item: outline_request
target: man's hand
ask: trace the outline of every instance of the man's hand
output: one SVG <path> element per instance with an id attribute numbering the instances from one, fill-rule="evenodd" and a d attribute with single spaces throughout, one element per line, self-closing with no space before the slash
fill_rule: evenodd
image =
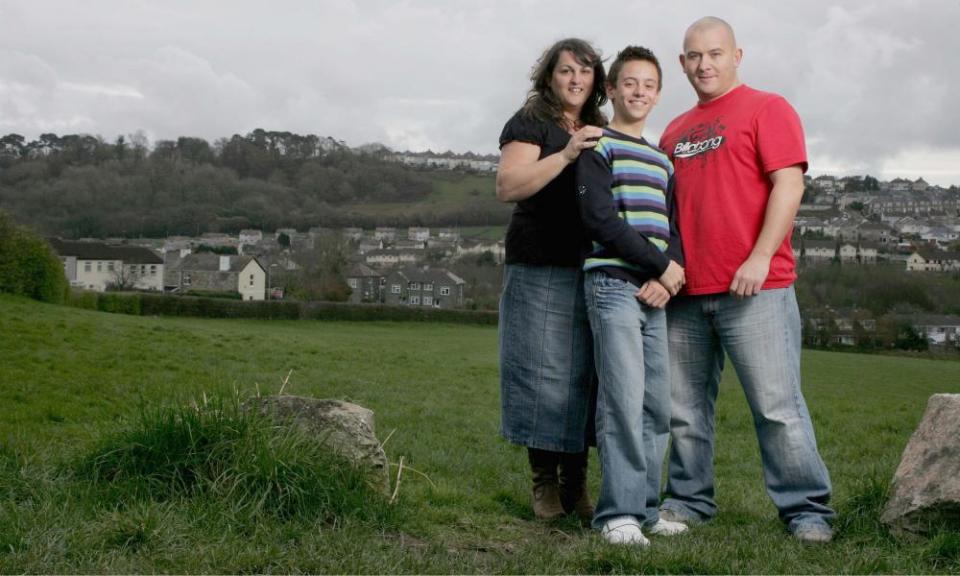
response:
<path id="1" fill-rule="evenodd" d="M 638 300 L 647 305 L 656 308 L 663 308 L 667 303 L 671 297 L 669 292 L 659 281 L 655 280 L 649 280 L 642 285 L 635 295 Z"/>
<path id="2" fill-rule="evenodd" d="M 759 294 L 769 272 L 770 259 L 761 255 L 751 254 L 748 258 L 738 269 L 729 288 L 730 295 L 740 298 L 750 297 Z"/>
<path id="3" fill-rule="evenodd" d="M 682 287 L 685 282 L 685 278 L 684 269 L 678 264 L 675 261 L 671 260 L 667 268 L 659 278 L 659 282 L 668 291 L 671 296 L 675 296 Z"/>

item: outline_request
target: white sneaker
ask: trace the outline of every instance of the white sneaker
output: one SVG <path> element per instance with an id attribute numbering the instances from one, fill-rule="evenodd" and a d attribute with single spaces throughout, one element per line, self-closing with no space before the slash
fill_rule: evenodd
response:
<path id="1" fill-rule="evenodd" d="M 660 518 L 656 523 L 648 527 L 648 532 L 651 534 L 661 536 L 671 536 L 680 534 L 688 531 L 688 526 L 684 523 L 672 521 Z"/>
<path id="2" fill-rule="evenodd" d="M 608 543 L 615 544 L 622 544 L 637 545 L 643 547 L 649 545 L 649 541 L 643 534 L 640 526 L 635 517 L 631 516 L 618 516 L 606 521 L 601 530 L 601 535 Z"/>

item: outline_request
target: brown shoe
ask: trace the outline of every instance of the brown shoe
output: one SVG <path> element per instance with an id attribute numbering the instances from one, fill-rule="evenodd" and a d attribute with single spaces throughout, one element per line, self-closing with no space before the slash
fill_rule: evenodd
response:
<path id="1" fill-rule="evenodd" d="M 565 512 L 560 499 L 560 492 L 558 484 L 557 466 L 559 458 L 559 453 L 534 449 L 527 449 L 532 473 L 533 487 L 532 493 L 533 499 L 533 509 L 536 518 L 540 520 L 554 520 L 564 516 Z"/>
<path id="2" fill-rule="evenodd" d="M 594 514 L 594 507 L 589 496 L 587 486 L 587 451 L 571 454 L 561 454 L 559 464 L 559 487 L 561 503 L 566 513 L 576 513 L 581 522 L 590 525 Z"/>

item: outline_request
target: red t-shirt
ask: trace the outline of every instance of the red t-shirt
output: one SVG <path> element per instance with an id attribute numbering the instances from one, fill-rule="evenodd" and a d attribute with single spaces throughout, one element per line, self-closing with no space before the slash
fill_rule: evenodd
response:
<path id="1" fill-rule="evenodd" d="M 750 254 L 762 228 L 767 203 L 772 187 L 768 173 L 799 164 L 805 173 L 807 166 L 804 135 L 799 116 L 783 97 L 741 85 L 714 101 L 699 104 L 672 121 L 663 133 L 659 146 L 669 155 L 675 166 L 675 197 L 680 231 L 685 256 L 686 294 L 697 295 L 727 292 L 737 270 Z M 795 263 L 788 234 L 772 258 L 764 289 L 788 287 L 796 279 Z"/>

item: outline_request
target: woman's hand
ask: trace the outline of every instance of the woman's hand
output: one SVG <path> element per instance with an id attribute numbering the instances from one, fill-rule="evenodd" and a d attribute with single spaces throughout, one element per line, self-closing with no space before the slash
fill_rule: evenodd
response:
<path id="1" fill-rule="evenodd" d="M 575 162 L 581 151 L 594 146 L 597 140 L 602 134 L 602 129 L 592 126 L 585 126 L 573 133 L 565 148 L 544 158 L 539 158 L 541 150 L 539 146 L 525 142 L 517 141 L 510 142 L 502 148 L 496 181 L 496 195 L 501 202 L 517 202 L 533 196 L 564 170 L 570 163 Z"/>
<path id="2" fill-rule="evenodd" d="M 596 144 L 597 140 L 601 137 L 603 133 L 602 129 L 594 126 L 587 125 L 571 133 L 571 137 L 563 151 L 563 155 L 569 164 L 575 162 L 580 154 L 583 150 L 593 148 Z"/>

